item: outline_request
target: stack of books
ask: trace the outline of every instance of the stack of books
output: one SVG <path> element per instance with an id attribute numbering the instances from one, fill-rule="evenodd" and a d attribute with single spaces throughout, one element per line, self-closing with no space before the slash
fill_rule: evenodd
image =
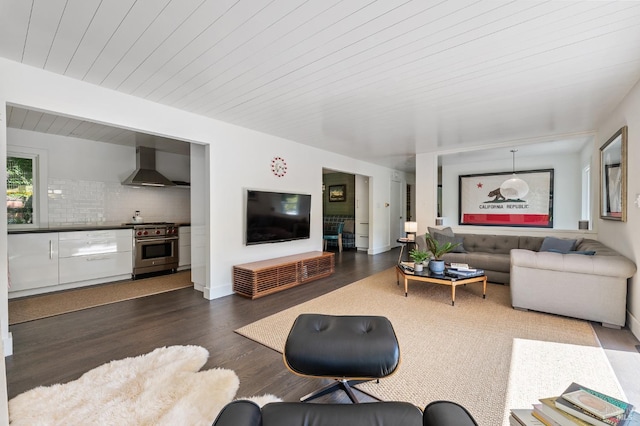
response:
<path id="1" fill-rule="evenodd" d="M 469 265 L 464 263 L 451 263 L 449 267 L 447 268 L 445 273 L 450 276 L 454 277 L 463 278 L 479 276 L 484 275 L 484 270 L 469 267 Z"/>
<path id="2" fill-rule="evenodd" d="M 540 399 L 539 403 L 533 404 L 533 409 L 525 409 L 511 410 L 510 424 L 514 426 L 640 426 L 640 415 L 634 409 L 634 405 L 578 384 L 574 382 L 559 396 Z"/>
<path id="3" fill-rule="evenodd" d="M 407 272 L 414 272 L 414 262 L 407 262 L 401 261 L 398 266 L 404 271 Z"/>

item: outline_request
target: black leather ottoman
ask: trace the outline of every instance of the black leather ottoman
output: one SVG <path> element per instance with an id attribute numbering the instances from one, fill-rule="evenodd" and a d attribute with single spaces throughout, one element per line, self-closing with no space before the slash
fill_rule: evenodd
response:
<path id="1" fill-rule="evenodd" d="M 337 381 L 300 399 L 307 401 L 329 393 L 341 388 L 347 393 L 352 402 L 358 402 L 351 388 L 352 384 L 386 377 L 394 373 L 400 362 L 399 346 L 393 327 L 387 318 L 378 316 L 336 316 L 316 314 L 301 314 L 294 323 L 287 338 L 283 355 L 286 366 L 294 373 L 302 376 L 334 379 Z"/>

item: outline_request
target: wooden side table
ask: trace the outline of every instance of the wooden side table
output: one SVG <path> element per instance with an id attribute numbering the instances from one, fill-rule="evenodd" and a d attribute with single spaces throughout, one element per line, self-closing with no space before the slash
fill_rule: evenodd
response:
<path id="1" fill-rule="evenodd" d="M 398 260 L 398 264 L 402 261 L 402 258 L 405 246 L 407 246 L 407 253 L 411 252 L 409 246 L 413 244 L 414 248 L 417 247 L 415 240 L 410 240 L 407 238 L 400 238 L 396 240 L 398 241 L 397 242 L 401 244 L 401 248 Z"/>

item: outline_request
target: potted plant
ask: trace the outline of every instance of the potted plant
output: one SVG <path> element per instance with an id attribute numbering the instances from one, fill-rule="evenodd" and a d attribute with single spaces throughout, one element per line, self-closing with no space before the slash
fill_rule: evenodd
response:
<path id="1" fill-rule="evenodd" d="M 430 270 L 435 273 L 443 273 L 444 269 L 444 260 L 442 260 L 442 256 L 447 253 L 455 249 L 460 243 L 443 242 L 443 243 L 438 242 L 434 237 L 427 233 L 425 236 L 426 244 L 429 251 L 433 257 L 429 264 Z"/>
<path id="2" fill-rule="evenodd" d="M 418 272 L 422 271 L 424 262 L 429 259 L 430 255 L 428 251 L 422 251 L 418 249 L 412 249 L 409 253 L 410 258 L 414 261 L 414 270 Z"/>

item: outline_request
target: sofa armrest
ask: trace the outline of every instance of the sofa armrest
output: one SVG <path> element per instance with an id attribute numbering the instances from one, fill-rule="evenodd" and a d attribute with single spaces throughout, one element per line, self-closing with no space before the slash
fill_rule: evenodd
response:
<path id="1" fill-rule="evenodd" d="M 634 275 L 636 271 L 636 266 L 633 262 L 621 255 L 606 255 L 598 256 L 597 254 L 592 256 L 579 254 L 566 254 L 551 252 L 537 252 L 521 249 L 513 249 L 510 256 L 512 267 L 522 267 L 536 269 L 543 269 L 561 272 L 567 272 L 624 278 L 628 278 Z"/>
<path id="2" fill-rule="evenodd" d="M 246 400 L 237 400 L 228 404 L 221 410 L 213 424 L 215 426 L 262 426 L 262 416 L 260 407 L 254 402 Z"/>

